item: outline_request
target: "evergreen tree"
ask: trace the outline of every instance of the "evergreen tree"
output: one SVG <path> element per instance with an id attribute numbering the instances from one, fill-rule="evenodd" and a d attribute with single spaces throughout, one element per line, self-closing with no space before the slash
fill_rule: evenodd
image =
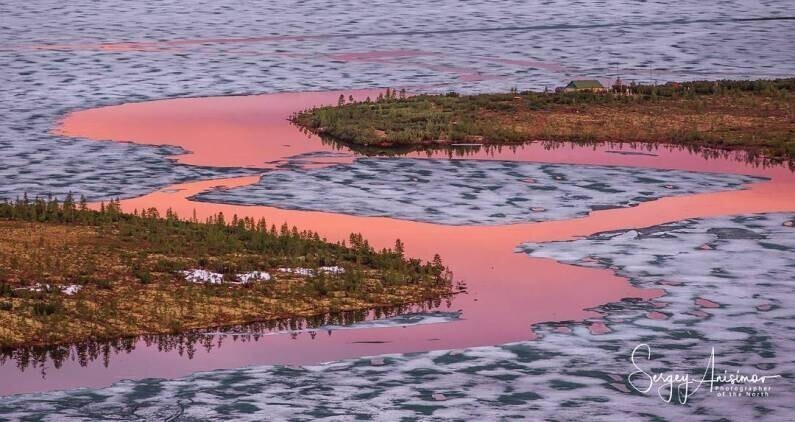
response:
<path id="1" fill-rule="evenodd" d="M 396 239 L 394 248 L 395 252 L 398 256 L 403 257 L 404 255 L 404 251 L 405 251 L 403 242 L 399 239 Z"/>

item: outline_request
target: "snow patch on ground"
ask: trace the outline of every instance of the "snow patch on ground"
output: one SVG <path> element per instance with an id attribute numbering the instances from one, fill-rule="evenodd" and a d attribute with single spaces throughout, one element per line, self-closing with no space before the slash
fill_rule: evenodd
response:
<path id="1" fill-rule="evenodd" d="M 82 286 L 80 285 L 71 284 L 71 285 L 64 286 L 60 286 L 62 293 L 69 296 L 77 294 L 82 288 Z"/>
<path id="2" fill-rule="evenodd" d="M 301 267 L 287 268 L 289 267 L 281 267 L 277 270 L 284 273 L 293 274 L 306 277 L 314 277 L 317 272 L 336 275 L 345 274 L 345 269 L 341 267 L 337 266 L 322 266 L 317 268 L 317 270 Z"/>
<path id="3" fill-rule="evenodd" d="M 345 269 L 343 267 L 335 266 L 320 266 L 322 267 L 318 267 L 318 271 L 325 273 L 333 274 L 337 275 L 345 273 Z"/>
<path id="4" fill-rule="evenodd" d="M 254 281 L 270 281 L 272 278 L 270 274 L 266 272 L 260 271 L 254 271 L 250 272 L 238 274 L 237 273 L 237 277 L 236 277 L 240 284 L 247 284 Z"/>
<path id="5" fill-rule="evenodd" d="M 224 278 L 223 274 L 212 272 L 207 270 L 199 269 L 193 269 L 180 272 L 184 275 L 186 281 L 194 283 L 205 284 L 222 284 Z"/>
<path id="6" fill-rule="evenodd" d="M 53 291 L 57 289 L 62 293 L 68 296 L 76 295 L 84 286 L 74 284 L 64 285 L 59 285 L 55 286 L 48 284 L 36 283 L 30 286 L 14 289 L 17 290 L 24 290 L 34 292 L 49 292 Z"/>
<path id="7" fill-rule="evenodd" d="M 272 278 L 269 273 L 262 271 L 254 271 L 236 274 L 234 278 L 238 281 L 225 281 L 223 274 L 217 273 L 202 269 L 193 269 L 181 272 L 184 276 L 186 281 L 195 283 L 206 284 L 246 284 L 257 281 L 270 281 Z"/>

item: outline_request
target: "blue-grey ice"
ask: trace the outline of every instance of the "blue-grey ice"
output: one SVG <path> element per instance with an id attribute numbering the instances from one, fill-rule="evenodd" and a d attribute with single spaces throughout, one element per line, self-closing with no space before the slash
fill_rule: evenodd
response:
<path id="1" fill-rule="evenodd" d="M 244 2 L 225 0 L 196 2 L 186 11 L 185 3 L 173 0 L 156 2 L 41 1 L 0 3 L 0 61 L 2 88 L 0 92 L 0 198 L 77 192 L 95 200 L 136 196 L 181 181 L 226 176 L 240 173 L 176 165 L 165 157 L 175 152 L 173 148 L 71 139 L 52 134 L 58 119 L 72 110 L 165 98 L 317 90 L 407 86 L 413 91 L 485 92 L 554 87 L 574 78 L 614 78 L 617 64 L 626 81 L 778 77 L 795 74 L 795 49 L 791 48 L 792 20 L 777 19 L 792 14 L 788 2 L 724 1 L 718 6 L 694 0 L 676 2 L 592 1 L 525 2 L 512 0 L 461 2 L 450 0 L 423 2 L 362 1 Z"/>
<path id="2" fill-rule="evenodd" d="M 257 184 L 229 189 L 216 189 L 197 195 L 191 199 L 216 203 L 267 205 L 280 208 L 325 211 L 352 215 L 379 216 L 449 225 L 502 224 L 567 219 L 583 216 L 594 210 L 632 206 L 661 197 L 738 189 L 745 184 L 756 182 L 761 178 L 740 175 L 629 167 L 511 162 L 507 161 L 374 158 L 362 158 L 352 164 L 316 169 L 296 168 L 267 172 Z"/>

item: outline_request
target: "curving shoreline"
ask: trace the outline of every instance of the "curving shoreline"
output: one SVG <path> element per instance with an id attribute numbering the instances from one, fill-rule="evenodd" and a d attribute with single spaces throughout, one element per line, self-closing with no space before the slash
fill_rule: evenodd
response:
<path id="1" fill-rule="evenodd" d="M 397 234 L 405 242 L 408 256 L 429 258 L 438 251 L 455 273 L 463 275 L 471 293 L 455 298 L 451 306 L 464 311 L 461 320 L 445 324 L 444 330 L 422 326 L 352 330 L 317 339 L 271 336 L 264 351 L 238 345 L 194 357 L 193 361 L 152 368 L 143 364 L 148 348 L 143 345 L 117 365 L 136 369 L 136 378 L 154 374 L 165 377 L 177 377 L 197 370 L 271 363 L 301 364 L 381 354 L 500 344 L 536 338 L 531 325 L 551 321 L 578 321 L 600 317 L 592 308 L 628 297 L 651 299 L 665 293 L 662 289 L 637 289 L 609 270 L 575 267 L 544 259 L 530 259 L 512 251 L 522 242 L 570 239 L 600 231 L 652 225 L 685 218 L 749 212 L 792 211 L 795 206 L 794 178 L 787 169 L 780 167 L 759 168 L 730 158 L 711 160 L 679 150 L 654 150 L 626 147 L 623 154 L 615 154 L 615 146 L 570 147 L 554 150 L 535 144 L 512 150 L 476 151 L 470 156 L 451 159 L 504 160 L 634 166 L 737 173 L 768 177 L 773 180 L 750 185 L 743 190 L 665 198 L 643 203 L 633 208 L 591 212 L 588 216 L 571 220 L 489 227 L 449 227 L 378 217 L 369 218 L 309 211 L 293 211 L 261 206 L 233 206 L 190 201 L 189 197 L 217 186 L 244 186 L 259 181 L 259 176 L 181 183 L 141 197 L 121 201 L 122 209 L 171 208 L 181 215 L 190 215 L 195 211 L 199 218 L 219 212 L 288 223 L 318 231 L 330 240 L 341 239 L 352 231 L 362 232 L 375 247 L 390 246 Z M 278 149 L 254 148 L 258 162 L 291 162 L 285 152 L 324 148 L 316 136 L 302 134 L 285 120 L 294 110 L 286 107 L 258 130 L 266 131 L 270 125 L 282 125 L 284 137 L 259 140 L 267 145 L 278 144 Z M 149 134 L 144 142 L 181 143 L 183 138 L 172 136 L 189 127 L 176 124 L 146 128 L 146 122 L 168 122 L 170 99 L 156 102 L 156 113 L 142 113 L 150 104 L 140 103 L 142 120 L 131 126 L 124 140 L 133 142 L 139 134 Z M 69 368 L 48 374 L 48 385 L 64 388 L 79 385 L 61 375 L 68 373 Z M 216 128 L 203 134 L 212 147 L 220 134 L 238 122 L 218 120 Z M 112 370 L 98 374 L 92 385 L 106 385 L 120 375 Z M 417 158 L 433 157 L 450 158 L 446 152 L 408 154 Z M 224 138 L 224 150 L 233 150 L 235 137 Z M 253 119 L 258 116 L 257 108 L 239 111 Z M 73 134 L 91 138 L 89 130 Z M 201 156 L 211 166 L 212 154 Z M 250 102 L 264 101 L 272 97 L 262 96 Z M 327 93 L 325 98 L 335 98 L 339 93 Z M 183 105 L 206 100 L 194 98 Z M 114 110 L 99 110 L 106 115 Z M 356 159 L 353 153 L 346 160 Z"/>
<path id="2" fill-rule="evenodd" d="M 560 88 L 554 92 L 516 91 L 506 93 L 463 95 L 453 92 L 443 95 L 407 95 L 405 91 L 386 90 L 375 98 L 368 97 L 364 100 L 340 96 L 336 106 L 314 107 L 291 116 L 291 121 L 321 136 L 358 148 L 419 148 L 448 146 L 521 144 L 529 140 L 595 142 L 618 141 L 656 144 L 663 143 L 681 145 L 695 150 L 709 148 L 743 151 L 751 156 L 791 163 L 795 160 L 795 122 L 791 111 L 795 104 L 795 78 L 766 80 L 733 80 L 670 82 L 660 85 L 627 84 L 617 80 L 612 88 L 606 88 L 596 81 L 592 81 L 597 88 L 574 90 Z"/>
<path id="3" fill-rule="evenodd" d="M 169 209 L 163 218 L 150 208 L 123 215 L 116 200 L 91 211 L 82 199 L 78 205 L 70 196 L 61 203 L 56 199 L 31 201 L 26 198 L 12 203 L 0 202 L 0 349 L 6 353 L 16 349 L 41 348 L 140 335 L 173 334 L 214 326 L 228 326 L 299 317 L 308 318 L 329 313 L 364 310 L 436 300 L 452 294 L 451 276 L 438 255 L 433 263 L 407 259 L 396 241 L 395 248 L 376 251 L 360 237 L 351 233 L 348 244 L 323 241 L 317 234 L 284 225 L 280 229 L 264 220 L 225 218 L 221 213 L 204 220 L 180 218 Z"/>

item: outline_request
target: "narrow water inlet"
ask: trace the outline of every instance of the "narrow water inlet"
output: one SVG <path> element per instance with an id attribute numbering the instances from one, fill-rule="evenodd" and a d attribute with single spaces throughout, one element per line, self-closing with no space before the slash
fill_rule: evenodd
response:
<path id="1" fill-rule="evenodd" d="M 0 376 L 6 380 L 0 393 L 105 385 L 122 378 L 175 377 L 197 371 L 257 364 L 307 364 L 360 356 L 501 344 L 535 338 L 531 325 L 551 321 L 575 321 L 599 315 L 587 309 L 626 298 L 652 299 L 664 293 L 660 290 L 636 288 L 610 270 L 570 266 L 548 259 L 530 258 L 514 250 L 520 243 L 572 239 L 603 231 L 650 226 L 686 218 L 757 212 L 795 211 L 795 178 L 785 166 L 757 167 L 731 157 L 710 159 L 683 150 L 622 146 L 618 154 L 615 145 L 575 146 L 549 150 L 538 142 L 494 151 L 480 150 L 453 160 L 500 160 L 657 168 L 752 175 L 771 179 L 736 190 L 663 198 L 633 207 L 596 211 L 584 217 L 567 220 L 487 226 L 450 226 L 380 217 L 368 217 L 313 211 L 288 210 L 264 206 L 233 205 L 191 201 L 191 197 L 216 186 L 237 187 L 259 182 L 259 175 L 184 183 L 120 202 L 125 211 L 155 207 L 163 214 L 169 207 L 183 217 L 195 215 L 201 219 L 220 212 L 292 225 L 318 232 L 331 241 L 346 239 L 351 232 L 360 232 L 376 247 L 391 247 L 397 237 L 405 243 L 407 255 L 428 259 L 438 252 L 457 277 L 467 283 L 469 294 L 456 297 L 448 310 L 461 311 L 461 319 L 443 324 L 336 331 L 331 335 L 314 338 L 275 336 L 253 343 L 228 343 L 210 353 L 198 352 L 191 361 L 174 353 L 161 353 L 154 347 L 139 343 L 131 353 L 114 357 L 107 370 L 97 361 L 84 370 L 75 362 L 66 362 L 60 369 L 48 368 L 45 380 L 23 375 L 8 362 L 0 368 Z M 303 155 L 319 152 L 328 153 L 317 165 L 351 163 L 358 157 L 354 152 L 324 143 L 316 136 L 302 133 L 286 119 L 297 110 L 334 102 L 339 95 L 370 96 L 373 91 L 345 92 L 279 94 L 255 96 L 176 99 L 129 104 L 76 112 L 68 116 L 57 129 L 59 134 L 92 139 L 179 146 L 191 153 L 175 156 L 182 164 L 270 169 Z M 408 158 L 450 158 L 446 151 L 410 154 Z"/>

